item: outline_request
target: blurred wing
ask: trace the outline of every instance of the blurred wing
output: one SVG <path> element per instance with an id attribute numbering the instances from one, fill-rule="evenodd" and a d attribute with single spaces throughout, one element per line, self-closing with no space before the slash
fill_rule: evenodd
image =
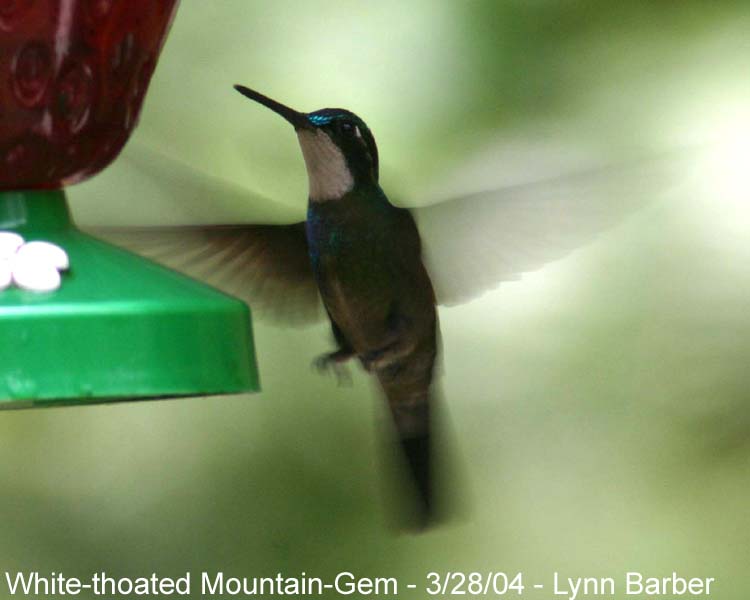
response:
<path id="1" fill-rule="evenodd" d="M 538 269 L 592 240 L 597 233 L 617 223 L 627 215 L 663 194 L 678 180 L 678 165 L 684 163 L 683 153 L 631 164 L 604 168 L 538 182 L 477 193 L 413 210 L 423 240 L 425 260 L 439 303 L 449 305 L 465 302 L 497 286 L 500 282 L 519 279 L 522 273 Z"/>
<path id="2" fill-rule="evenodd" d="M 81 227 L 96 236 L 207 283 L 248 303 L 258 315 L 282 323 L 298 325 L 316 321 L 321 315 L 319 298 L 308 255 L 304 223 L 289 224 L 213 225 L 217 218 L 225 222 L 289 223 L 304 217 L 295 211 L 271 201 L 232 183 L 200 171 L 141 143 L 132 151 L 124 153 L 122 161 L 127 168 L 127 180 L 120 183 L 132 191 L 134 201 L 146 197 L 148 206 L 134 207 L 131 217 L 144 219 L 143 213 L 158 199 L 162 204 L 157 214 L 168 214 L 173 222 L 202 223 L 198 225 L 100 227 L 97 223 L 108 222 L 102 214 L 96 219 L 97 226 Z M 91 214 L 100 203 L 94 202 L 87 213 Z M 146 222 L 153 220 L 154 215 L 145 214 Z"/>
<path id="3" fill-rule="evenodd" d="M 121 228 L 96 228 L 87 230 L 96 236 L 209 284 L 248 303 L 261 316 L 281 323 L 299 325 L 317 321 L 321 316 L 319 296 L 308 256 L 304 222 L 290 225 L 230 225 Z"/>

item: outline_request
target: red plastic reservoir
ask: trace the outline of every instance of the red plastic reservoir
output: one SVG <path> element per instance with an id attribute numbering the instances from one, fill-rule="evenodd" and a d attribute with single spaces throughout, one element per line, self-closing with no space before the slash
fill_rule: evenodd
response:
<path id="1" fill-rule="evenodd" d="M 176 0 L 0 0 L 0 189 L 55 188 L 82 180 L 101 170 L 119 153 L 137 121 L 143 98 L 176 7 Z"/>

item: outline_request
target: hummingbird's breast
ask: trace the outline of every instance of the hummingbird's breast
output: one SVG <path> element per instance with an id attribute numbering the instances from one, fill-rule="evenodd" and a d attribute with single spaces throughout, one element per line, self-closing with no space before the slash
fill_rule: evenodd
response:
<path id="1" fill-rule="evenodd" d="M 308 212 L 307 233 L 310 258 L 322 299 L 331 318 L 341 330 L 358 353 L 364 353 L 378 347 L 385 334 L 384 330 L 395 298 L 403 287 L 399 281 L 400 262 L 402 258 L 399 248 L 401 242 L 393 232 L 390 210 L 399 210 L 389 205 L 383 207 L 356 196 L 332 203 L 311 203 Z"/>

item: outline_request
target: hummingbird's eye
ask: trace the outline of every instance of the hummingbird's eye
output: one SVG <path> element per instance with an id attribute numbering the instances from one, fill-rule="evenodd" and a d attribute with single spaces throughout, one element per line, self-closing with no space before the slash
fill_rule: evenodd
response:
<path id="1" fill-rule="evenodd" d="M 358 126 L 351 122 L 345 121 L 338 122 L 339 132 L 349 134 L 353 133 L 358 138 L 362 138 L 361 132 Z"/>

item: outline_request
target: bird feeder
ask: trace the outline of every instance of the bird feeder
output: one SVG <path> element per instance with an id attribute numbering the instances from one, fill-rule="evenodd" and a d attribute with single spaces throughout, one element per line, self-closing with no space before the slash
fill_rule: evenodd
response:
<path id="1" fill-rule="evenodd" d="M 245 304 L 209 287 L 82 233 L 75 227 L 68 209 L 64 187 L 96 174 L 117 156 L 136 124 L 146 90 L 176 8 L 177 0 L 8 0 L 0 4 L 0 407 L 40 406 L 244 392 L 258 389 L 249 312 Z"/>

